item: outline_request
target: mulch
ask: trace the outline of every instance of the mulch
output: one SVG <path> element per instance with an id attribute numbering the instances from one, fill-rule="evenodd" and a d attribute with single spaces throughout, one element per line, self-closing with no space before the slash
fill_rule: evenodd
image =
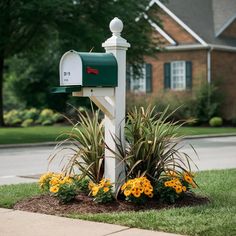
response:
<path id="1" fill-rule="evenodd" d="M 110 203 L 102 204 L 98 204 L 94 202 L 92 198 L 86 195 L 82 194 L 78 195 L 73 202 L 66 204 L 60 203 L 58 199 L 52 196 L 48 195 L 42 195 L 29 198 L 18 202 L 14 207 L 14 209 L 19 210 L 55 215 L 65 216 L 65 215 L 73 213 L 85 214 L 90 213 L 107 213 L 129 211 L 143 211 L 153 209 L 158 209 L 178 207 L 195 206 L 209 203 L 210 201 L 207 197 L 199 196 L 192 193 L 188 193 L 182 198 L 177 200 L 175 204 L 167 205 L 169 204 L 159 202 L 159 201 L 153 199 L 149 201 L 142 205 L 138 205 L 121 200 L 118 200 Z"/>

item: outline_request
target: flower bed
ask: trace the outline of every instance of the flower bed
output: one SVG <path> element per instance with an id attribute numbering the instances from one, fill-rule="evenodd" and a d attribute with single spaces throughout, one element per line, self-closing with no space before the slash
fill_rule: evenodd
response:
<path id="1" fill-rule="evenodd" d="M 182 126 L 175 122 L 169 121 L 168 108 L 162 114 L 154 114 L 154 108 L 149 107 L 145 110 L 144 108 L 135 109 L 127 115 L 126 132 L 126 148 L 122 144 L 121 139 L 114 137 L 118 152 L 114 155 L 124 164 L 124 178 L 114 183 L 104 177 L 105 145 L 109 150 L 109 146 L 105 144 L 103 123 L 99 119 L 99 111 L 95 112 L 92 118 L 85 111 L 83 114 L 79 112 L 80 118 L 80 122 L 75 124 L 66 141 L 72 141 L 72 147 L 63 147 L 59 145 L 61 149 L 52 157 L 51 162 L 62 149 L 64 152 L 69 149 L 70 153 L 62 173 L 47 173 L 41 177 L 39 182 L 41 190 L 52 198 L 56 198 L 60 204 L 69 203 L 84 199 L 88 202 L 93 201 L 95 205 L 108 204 L 127 206 L 130 204 L 139 206 L 151 206 L 180 203 L 190 198 L 197 199 L 192 190 L 198 186 L 194 179 L 194 175 L 191 170 L 191 158 L 185 153 L 181 152 L 179 144 L 181 140 L 177 139 L 178 129 Z M 80 175 L 76 175 L 77 171 L 79 171 Z M 76 128 L 79 124 L 80 129 Z"/>

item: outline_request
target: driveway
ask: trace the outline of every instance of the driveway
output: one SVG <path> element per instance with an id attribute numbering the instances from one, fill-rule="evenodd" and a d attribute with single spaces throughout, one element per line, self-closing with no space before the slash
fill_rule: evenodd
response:
<path id="1" fill-rule="evenodd" d="M 48 157 L 53 153 L 54 147 L 29 147 L 25 148 L 0 148 L 0 185 L 5 184 L 17 183 L 24 182 L 32 182 L 37 181 L 38 176 L 43 173 L 47 171 L 54 171 L 56 172 L 61 170 L 64 163 L 60 164 L 60 159 L 59 159 L 48 166 Z M 229 137 L 210 138 L 192 139 L 184 140 L 183 144 L 185 145 L 182 150 L 191 156 L 196 164 L 197 164 L 200 170 L 222 169 L 229 168 L 236 168 L 236 137 L 233 136 Z M 196 155 L 192 149 L 189 144 L 193 145 L 198 154 L 199 160 Z"/>

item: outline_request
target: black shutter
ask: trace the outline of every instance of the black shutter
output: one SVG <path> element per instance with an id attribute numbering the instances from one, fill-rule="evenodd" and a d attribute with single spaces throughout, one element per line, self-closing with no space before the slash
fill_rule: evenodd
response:
<path id="1" fill-rule="evenodd" d="M 191 89 L 192 87 L 192 62 L 190 61 L 186 61 L 186 89 Z"/>
<path id="2" fill-rule="evenodd" d="M 131 82 L 131 66 L 127 66 L 126 69 L 126 91 L 130 91 L 131 90 L 130 86 Z"/>
<path id="3" fill-rule="evenodd" d="M 147 93 L 151 93 L 152 91 L 152 64 L 145 64 L 146 74 L 146 91 Z"/>
<path id="4" fill-rule="evenodd" d="M 171 87 L 171 64 L 169 63 L 164 63 L 164 88 L 166 89 L 170 89 Z"/>

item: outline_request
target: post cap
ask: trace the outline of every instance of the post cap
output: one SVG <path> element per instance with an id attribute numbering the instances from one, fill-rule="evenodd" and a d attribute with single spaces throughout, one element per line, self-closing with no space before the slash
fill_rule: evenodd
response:
<path id="1" fill-rule="evenodd" d="M 116 17 L 112 20 L 111 21 L 109 25 L 109 27 L 112 33 L 116 35 L 116 34 L 120 34 L 122 32 L 123 28 L 123 22 L 117 17 Z"/>

